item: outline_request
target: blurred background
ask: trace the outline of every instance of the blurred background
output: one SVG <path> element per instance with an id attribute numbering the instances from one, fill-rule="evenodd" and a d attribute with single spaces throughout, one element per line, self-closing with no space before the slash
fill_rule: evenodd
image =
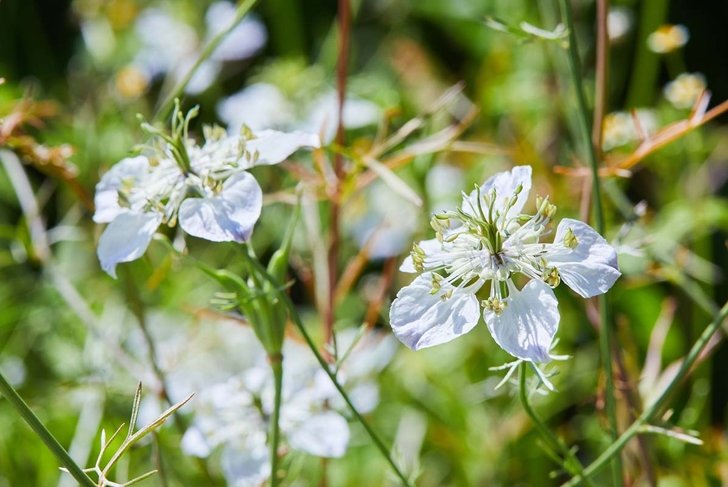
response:
<path id="1" fill-rule="evenodd" d="M 101 228 L 92 222 L 94 186 L 109 168 L 146 140 L 136 114 L 151 119 L 161 102 L 234 15 L 234 3 L 184 0 L 0 0 L 0 147 L 19 156 L 23 166 L 3 165 L 0 181 L 0 369 L 79 462 L 93 464 L 101 428 L 111 431 L 127 420 L 136 382 L 143 381 L 148 397 L 163 400 L 156 362 L 165 376 L 181 370 L 222 372 L 235 369 L 244 350 L 225 345 L 230 318 L 210 305 L 218 286 L 155 241 L 143 259 L 124 266 L 116 282 L 101 271 L 94 252 Z M 522 21 L 552 32 L 558 23 L 557 3 L 529 0 L 354 0 L 345 124 L 347 146 L 366 148 L 387 124 L 395 128 L 426 111 L 449 87 L 464 83 L 454 107 L 429 118 L 422 137 L 478 111 L 459 139 L 478 145 L 475 152 L 444 150 L 415 157 L 396 172 L 423 200 L 419 209 L 380 183 L 351 190 L 344 205 L 340 269 L 362 255 L 364 260 L 336 310 L 336 330 L 343 331 L 367 324 L 388 335 L 388 304 L 409 276 L 394 272 L 414 240 L 428 238 L 430 212 L 458 205 L 460 191 L 518 163 L 534 166 L 534 193 L 550 194 L 562 217 L 580 217 L 584 179 L 553 170 L 558 166 L 585 166 L 575 130 L 575 100 L 561 43 L 533 36 L 518 27 Z M 728 117 L 721 116 L 643 159 L 626 174 L 605 180 L 608 238 L 618 249 L 623 277 L 611 291 L 620 353 L 616 360 L 620 422 L 624 428 L 651 398 L 728 296 Z M 502 373 L 487 370 L 510 360 L 481 325 L 471 334 L 448 345 L 414 353 L 397 344 L 377 378 L 379 404 L 367 417 L 397 449 L 397 458 L 419 475 L 418 486 L 551 485 L 568 479 L 543 451 L 509 384 L 495 390 Z M 331 140 L 337 55 L 336 1 L 261 0 L 188 83 L 182 106 L 201 105 L 192 129 L 200 134 L 202 124 L 311 129 Z M 644 136 L 687 118 L 704 88 L 711 92 L 710 108 L 728 99 L 727 29 L 728 3 L 721 1 L 611 1 L 609 20 L 610 65 L 603 147 L 607 162 L 630 156 Z M 632 485 L 696 486 L 728 484 L 728 433 L 726 429 L 728 348 L 716 338 L 702 364 L 673 398 L 668 423 L 683 432 L 698 432 L 702 447 L 655 435 L 631 444 L 623 454 Z M 562 286 L 557 291 L 562 316 L 557 351 L 572 357 L 552 367 L 557 392 L 533 398 L 539 412 L 586 463 L 608 446 L 593 308 Z M 132 476 L 162 465 L 166 485 L 228 485 L 218 457 L 197 459 L 180 449 L 186 422 L 195 421 L 193 403 L 146 444 L 134 449 L 119 468 Z M 344 458 L 324 460 L 298 452 L 287 455 L 288 485 L 389 485 L 386 465 L 357 424 L 350 423 L 352 437 Z M 74 485 L 12 409 L 0 399 L 0 487 Z M 286 167 L 254 172 L 269 197 L 252 241 L 264 261 L 280 242 L 291 207 L 274 195 L 297 184 L 297 171 Z M 321 319 L 317 311 L 316 248 L 300 228 L 291 265 L 292 294 L 311 330 L 320 335 Z M 593 1 L 574 1 L 587 90 L 593 93 L 596 6 Z M 235 270 L 236 246 L 188 240 L 189 253 L 211 265 Z M 328 226 L 326 200 L 311 210 L 318 225 Z M 308 155 L 297 161 L 307 170 L 314 165 Z M 155 477 L 144 485 L 164 485 Z"/>

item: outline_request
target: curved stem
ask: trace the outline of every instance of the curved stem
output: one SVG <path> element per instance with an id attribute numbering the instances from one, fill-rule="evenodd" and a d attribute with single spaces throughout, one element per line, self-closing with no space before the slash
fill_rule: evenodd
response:
<path id="1" fill-rule="evenodd" d="M 577 98 L 578 108 L 577 113 L 581 138 L 587 153 L 587 157 L 592 174 L 593 205 L 597 233 L 604 235 L 605 221 L 602 203 L 601 187 L 598 170 L 597 150 L 592 141 L 589 120 L 589 113 L 581 72 L 581 66 L 571 6 L 569 0 L 559 0 L 562 16 L 567 27 L 569 35 L 569 66 Z M 607 296 L 604 294 L 599 296 L 600 322 L 600 353 L 606 379 L 605 388 L 605 398 L 607 415 L 609 423 L 609 433 L 612 441 L 617 440 L 618 430 L 614 383 L 611 358 L 612 342 L 612 321 Z M 621 458 L 617 455 L 612 462 L 612 473 L 614 485 L 623 486 Z"/>
<path id="2" fill-rule="evenodd" d="M 524 362 L 520 365 L 519 376 L 519 397 L 525 411 L 532 421 L 536 428 L 553 450 L 563 455 L 564 461 L 563 465 L 569 472 L 578 476 L 583 475 L 583 467 L 572 451 L 550 430 L 536 414 L 531 405 L 528 398 L 528 393 L 526 385 L 526 375 L 528 364 Z"/>
<path id="3" fill-rule="evenodd" d="M 410 484 L 407 478 L 394 461 L 387 447 L 383 441 L 368 423 L 354 405 L 343 387 L 339 382 L 334 372 L 332 372 L 330 365 L 324 358 L 319 351 L 315 343 L 306 329 L 296 310 L 295 306 L 288 295 L 284 292 L 279 290 L 278 294 L 281 301 L 289 310 L 291 318 L 299 330 L 304 339 L 316 358 L 324 372 L 325 372 L 356 419 L 362 426 L 370 437 L 377 448 L 386 460 L 404 486 L 409 487 Z M 263 278 L 276 286 L 276 282 L 257 260 L 246 255 L 248 261 Z"/>
<path id="4" fill-rule="evenodd" d="M 252 8 L 256 4 L 257 0 L 243 0 L 239 5 L 229 26 L 220 32 L 209 41 L 194 64 L 185 75 L 166 97 L 154 116 L 154 120 L 158 121 L 167 117 L 174 104 L 174 100 L 178 98 L 192 78 L 199 67 L 209 58 L 229 33 L 239 24 Z"/>
<path id="5" fill-rule="evenodd" d="M 7 399 L 10 404 L 33 430 L 40 439 L 44 442 L 46 446 L 56 457 L 59 461 L 78 482 L 82 487 L 95 487 L 96 485 L 88 475 L 75 462 L 68 453 L 52 434 L 43 424 L 13 387 L 7 381 L 4 376 L 0 373 L 0 393 Z"/>
<path id="6" fill-rule="evenodd" d="M 270 364 L 273 372 L 275 389 L 274 402 L 274 406 L 271 424 L 270 454 L 271 460 L 271 470 L 270 483 L 271 487 L 277 487 L 279 483 L 277 474 L 279 457 L 278 450 L 280 439 L 280 413 L 282 398 L 282 378 L 283 376 L 282 363 L 283 358 L 281 354 L 269 356 Z"/>
<path id="7" fill-rule="evenodd" d="M 563 485 L 568 486 L 577 485 L 609 463 L 613 457 L 617 456 L 628 441 L 641 432 L 643 426 L 647 424 L 656 416 L 671 394 L 687 375 L 698 360 L 707 346 L 711 338 L 721 327 L 728 316 L 728 302 L 726 302 L 714 319 L 706 328 L 691 349 L 674 377 L 659 396 L 621 436 L 613 443 L 591 464 L 585 468 L 582 476 L 575 477 Z"/>

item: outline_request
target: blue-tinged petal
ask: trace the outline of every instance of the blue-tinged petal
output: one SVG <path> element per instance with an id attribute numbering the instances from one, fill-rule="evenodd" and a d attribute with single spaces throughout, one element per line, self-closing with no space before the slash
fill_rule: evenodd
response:
<path id="1" fill-rule="evenodd" d="M 390 309 L 390 323 L 396 337 L 410 349 L 417 350 L 448 342 L 470 331 L 479 322 L 479 309 L 478 300 L 472 292 L 459 291 L 444 282 L 438 293 L 432 294 L 433 273 L 424 273 L 416 278 L 412 283 L 400 290 Z M 448 297 L 444 294 L 452 291 L 452 295 Z"/>
<path id="2" fill-rule="evenodd" d="M 221 458 L 221 465 L 224 476 L 230 486 L 241 487 L 254 487 L 262 485 L 270 476 L 270 458 L 264 432 L 256 432 L 242 441 L 226 444 L 223 448 Z"/>
<path id="3" fill-rule="evenodd" d="M 226 241 L 245 242 L 250 238 L 254 226 L 260 215 L 262 207 L 262 190 L 253 176 L 246 172 L 240 172 L 226 180 L 219 195 L 206 198 L 188 198 L 181 204 L 179 212 L 179 220 L 181 228 L 188 234 L 211 241 Z"/>
<path id="4" fill-rule="evenodd" d="M 319 457 L 336 458 L 343 456 L 347 449 L 350 437 L 350 432 L 347 421 L 338 413 L 331 411 L 324 411 L 313 415 L 305 417 L 294 425 L 288 425 L 286 434 L 291 447 Z"/>
<path id="5" fill-rule="evenodd" d="M 136 260 L 144 254 L 155 232 L 162 220 L 162 216 L 157 213 L 142 213 L 126 212 L 118 215 L 107 227 L 100 238 L 97 253 L 102 269 L 116 279 L 116 266 L 120 263 Z"/>
<path id="6" fill-rule="evenodd" d="M 106 223 L 110 222 L 119 214 L 126 211 L 119 203 L 119 190 L 126 186 L 133 186 L 137 185 L 139 181 L 147 175 L 150 167 L 149 161 L 145 155 L 123 159 L 116 164 L 107 172 L 106 172 L 97 185 L 94 202 L 95 204 L 95 213 L 92 219 L 98 223 Z"/>
<path id="7" fill-rule="evenodd" d="M 500 315 L 486 309 L 484 313 L 484 319 L 494 339 L 500 347 L 513 356 L 520 359 L 533 362 L 548 362 L 550 358 L 549 352 L 558 327 L 559 319 L 558 304 L 555 296 L 551 288 L 543 282 L 538 280 L 531 280 L 522 290 L 518 291 L 514 289 L 507 300 L 507 306 Z"/>
<path id="8" fill-rule="evenodd" d="M 277 164 L 283 161 L 296 151 L 303 148 L 318 148 L 321 144 L 319 137 L 315 134 L 297 131 L 293 132 L 281 132 L 273 130 L 262 130 L 255 133 L 255 138 L 247 141 L 245 146 L 246 150 L 252 154 L 257 154 L 255 165 L 270 165 Z"/>
<path id="9" fill-rule="evenodd" d="M 545 257 L 550 264 L 558 269 L 562 280 L 571 288 L 581 296 L 587 298 L 602 294 L 608 291 L 621 274 L 618 269 L 617 254 L 614 248 L 601 236 L 587 224 L 577 220 L 569 219 L 562 219 L 557 229 L 553 244 L 547 246 L 548 252 Z M 563 243 L 568 234 L 570 230 L 577 245 L 572 249 Z"/>
<path id="10" fill-rule="evenodd" d="M 498 173 L 488 179 L 480 188 L 480 192 L 481 198 L 495 189 L 496 199 L 494 210 L 500 212 L 507 219 L 515 217 L 519 215 L 528 198 L 531 187 L 532 171 L 531 167 L 527 165 L 513 167 L 512 171 L 506 171 Z M 463 201 L 461 208 L 466 213 L 473 216 L 478 216 L 478 208 L 477 204 L 478 190 L 473 190 Z M 516 199 L 515 203 L 508 210 L 504 215 L 503 211 L 506 205 L 520 185 L 521 190 Z M 484 205 L 483 210 L 487 211 Z"/>

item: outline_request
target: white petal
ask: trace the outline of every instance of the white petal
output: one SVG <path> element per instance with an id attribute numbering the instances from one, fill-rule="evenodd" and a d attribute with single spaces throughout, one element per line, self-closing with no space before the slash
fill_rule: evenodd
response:
<path id="1" fill-rule="evenodd" d="M 558 269 L 562 279 L 566 284 L 581 296 L 587 298 L 602 294 L 608 291 L 621 274 L 618 269 L 617 254 L 614 248 L 590 226 L 580 221 L 571 219 L 563 219 L 557 229 L 553 246 L 548 246 L 549 251 L 546 257 L 549 263 Z M 570 249 L 563 245 L 564 236 L 570 228 L 578 242 L 576 248 Z"/>
<path id="2" fill-rule="evenodd" d="M 338 119 L 338 97 L 336 92 L 332 90 L 320 96 L 311 103 L 307 119 L 299 126 L 302 130 L 311 131 L 321 134 L 326 143 L 331 142 L 335 137 Z M 353 129 L 375 124 L 381 115 L 381 111 L 377 105 L 371 102 L 347 95 L 345 100 L 343 114 L 343 124 L 345 128 Z"/>
<path id="3" fill-rule="evenodd" d="M 345 455 L 350 436 L 348 424 L 342 416 L 332 411 L 325 411 L 309 417 L 299 423 L 293 428 L 287 432 L 289 443 L 294 448 L 320 457 L 337 458 Z"/>
<path id="4" fill-rule="evenodd" d="M 267 40 L 267 33 L 265 27 L 261 21 L 249 15 L 227 34 L 211 56 L 215 59 L 221 61 L 245 59 L 251 56 L 264 46 Z M 210 5 L 206 13 L 207 37 L 208 42 L 222 31 L 228 28 L 235 15 L 235 6 L 231 3 L 224 1 L 216 1 Z"/>
<path id="5" fill-rule="evenodd" d="M 119 263 L 132 261 L 142 256 L 146 250 L 154 233 L 161 223 L 162 217 L 159 213 L 139 213 L 127 212 L 118 215 L 107 227 L 100 238 L 97 253 L 102 269 L 116 279 L 116 267 Z"/>
<path id="6" fill-rule="evenodd" d="M 436 253 L 440 251 L 442 247 L 442 243 L 436 239 L 431 239 L 427 240 L 419 241 L 418 245 L 425 253 L 427 255 L 431 255 Z M 405 258 L 399 269 L 401 272 L 412 273 L 418 272 L 417 271 L 414 266 L 411 254 Z"/>
<path id="7" fill-rule="evenodd" d="M 548 362 L 550 358 L 549 351 L 558 326 L 559 320 L 558 304 L 555 295 L 549 286 L 538 280 L 532 280 L 520 291 L 514 291 L 508 299 L 508 304 L 503 312 L 499 315 L 487 310 L 484 311 L 484 319 L 495 341 L 507 352 L 517 358 L 533 362 Z"/>
<path id="8" fill-rule="evenodd" d="M 482 197 L 494 189 L 496 193 L 496 201 L 494 208 L 502 213 L 505 206 L 508 201 L 514 194 L 516 189 L 520 186 L 523 188 L 517 197 L 515 204 L 511 207 L 505 215 L 506 219 L 512 218 L 520 214 L 522 209 L 526 202 L 531 188 L 532 170 L 530 166 L 515 166 L 511 171 L 506 171 L 498 173 L 487 180 L 480 188 L 480 193 Z M 464 199 L 461 207 L 463 211 L 471 215 L 477 215 L 477 203 L 478 191 L 473 190 L 468 197 Z"/>
<path id="9" fill-rule="evenodd" d="M 217 106 L 217 112 L 220 119 L 226 123 L 230 134 L 238 134 L 242 125 L 246 125 L 254 131 L 274 127 L 282 127 L 293 115 L 293 108 L 280 90 L 273 85 L 265 83 L 257 83 L 249 86 L 243 90 L 219 102 Z"/>
<path id="10" fill-rule="evenodd" d="M 204 458 L 210 455 L 212 451 L 212 449 L 203 433 L 199 429 L 194 426 L 192 426 L 186 430 L 181 442 L 181 449 L 188 455 Z"/>
<path id="11" fill-rule="evenodd" d="M 95 205 L 95 213 L 92 219 L 98 223 L 106 223 L 110 222 L 119 214 L 126 210 L 119 205 L 118 198 L 118 191 L 126 184 L 135 184 L 146 175 L 150 167 L 147 157 L 143 156 L 122 159 L 107 172 L 104 175 L 96 186 L 96 192 L 94 201 Z"/>
<path id="12" fill-rule="evenodd" d="M 318 148 L 321 144 L 318 136 L 310 133 L 296 131 L 287 133 L 273 130 L 263 130 L 255 133 L 255 138 L 246 143 L 246 149 L 252 154 L 257 152 L 258 156 L 256 161 L 256 165 L 268 165 L 277 164 L 283 161 L 296 151 L 302 148 Z"/>
<path id="13" fill-rule="evenodd" d="M 226 445 L 223 450 L 221 461 L 222 468 L 225 478 L 230 486 L 239 487 L 255 487 L 260 485 L 270 476 L 270 459 L 266 445 L 263 436 L 263 442 L 255 442 L 247 441 L 240 444 Z"/>
<path id="14" fill-rule="evenodd" d="M 185 232 L 194 236 L 212 241 L 227 241 L 244 242 L 249 239 L 254 226 L 260 215 L 262 207 L 262 192 L 255 178 L 247 172 L 241 172 L 231 177 L 225 181 L 220 195 L 208 198 L 188 198 L 181 204 L 179 212 L 179 219 L 180 225 Z"/>
<path id="15" fill-rule="evenodd" d="M 444 283 L 440 292 L 431 295 L 432 283 L 432 273 L 424 273 L 416 278 L 412 283 L 400 290 L 390 309 L 390 322 L 395 336 L 410 349 L 417 350 L 448 342 L 470 331 L 479 322 L 479 302 L 473 293 L 455 291 L 449 299 L 443 299 L 443 293 L 454 288 Z"/>

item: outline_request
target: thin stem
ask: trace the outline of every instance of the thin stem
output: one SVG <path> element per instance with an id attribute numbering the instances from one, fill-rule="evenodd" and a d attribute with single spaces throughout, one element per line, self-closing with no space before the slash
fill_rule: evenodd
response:
<path id="1" fill-rule="evenodd" d="M 602 150 L 603 126 L 604 116 L 608 108 L 608 92 L 609 58 L 608 18 L 609 4 L 609 0 L 597 0 L 597 14 L 596 59 L 595 82 L 595 103 L 593 120 L 592 141 L 598 160 L 601 160 Z"/>
<path id="2" fill-rule="evenodd" d="M 583 475 L 583 467 L 572 451 L 550 430 L 536 414 L 529 401 L 526 383 L 526 373 L 529 365 L 526 363 L 521 363 L 519 370 L 519 394 L 520 400 L 525 411 L 532 421 L 551 449 L 563 455 L 564 461 L 564 466 L 570 473 L 580 475 Z"/>
<path id="3" fill-rule="evenodd" d="M 342 153 L 338 150 L 334 156 L 334 171 L 335 177 L 334 186 L 331 197 L 329 250 L 327 258 L 328 264 L 328 292 L 326 309 L 324 311 L 324 325 L 325 329 L 324 344 L 328 344 L 332 340 L 335 317 L 335 306 L 338 275 L 338 258 L 340 243 L 340 224 L 341 185 L 346 175 Z M 337 110 L 336 145 L 343 148 L 345 141 L 345 135 L 343 117 L 346 92 L 351 13 L 349 0 L 338 0 L 339 45 L 336 74 L 337 94 Z"/>
<path id="4" fill-rule="evenodd" d="M 584 475 L 575 477 L 563 486 L 572 486 L 577 485 L 601 469 L 619 453 L 631 439 L 642 431 L 642 427 L 647 424 L 656 416 L 671 394 L 692 369 L 716 332 L 720 329 L 724 321 L 728 316 L 728 302 L 726 302 L 713 321 L 706 328 L 691 349 L 674 377 L 659 396 L 621 436 L 613 443 L 591 464 L 584 469 Z"/>
<path id="5" fill-rule="evenodd" d="M 257 0 L 244 0 L 238 6 L 233 19 L 228 27 L 221 31 L 209 41 L 194 64 L 174 88 L 169 93 L 154 116 L 154 121 L 164 120 L 167 117 L 174 104 L 174 100 L 179 97 L 198 69 L 214 52 L 220 44 L 226 37 L 244 18 L 257 2 Z"/>
<path id="6" fill-rule="evenodd" d="M 278 450 L 280 439 L 280 413 L 282 398 L 282 383 L 283 375 L 282 362 L 283 358 L 281 354 L 273 356 L 269 356 L 269 361 L 273 372 L 275 392 L 274 399 L 274 406 L 271 424 L 271 436 L 270 447 L 271 469 L 270 483 L 271 487 L 277 487 L 279 484 L 278 474 L 277 476 L 279 460 Z"/>
<path id="7" fill-rule="evenodd" d="M 574 22 L 571 7 L 569 0 L 559 0 L 562 15 L 569 34 L 569 66 L 577 98 L 578 108 L 577 112 L 580 131 L 592 174 L 593 203 L 596 228 L 599 234 L 605 234 L 605 223 L 598 167 L 597 152 L 591 138 L 589 122 L 589 114 L 581 71 L 581 63 L 579 55 Z M 601 323 L 600 332 L 600 352 L 602 359 L 602 364 L 606 378 L 605 391 L 606 410 L 609 423 L 609 433 L 612 441 L 617 440 L 618 430 L 614 382 L 611 357 L 612 341 L 612 324 L 609 304 L 606 293 L 599 296 L 600 319 Z M 621 458 L 615 457 L 612 463 L 612 473 L 614 485 L 623 486 Z"/>
<path id="8" fill-rule="evenodd" d="M 324 358 L 306 329 L 298 314 L 295 306 L 288 295 L 283 291 L 279 290 L 278 294 L 281 301 L 289 310 L 291 319 L 295 324 L 325 373 L 326 373 L 356 419 L 362 426 L 405 487 L 409 487 L 410 484 L 405 475 L 399 468 L 391 456 L 387 447 L 370 425 L 366 421 L 353 404 L 343 387 L 339 382 L 329 363 Z M 275 281 L 257 260 L 245 254 L 248 258 L 248 261 L 263 278 L 268 281 L 274 286 L 277 286 Z"/>
<path id="9" fill-rule="evenodd" d="M 15 410 L 21 416 L 59 461 L 78 482 L 82 487 L 95 487 L 96 485 L 88 475 L 75 462 L 68 453 L 47 428 L 43 424 L 13 387 L 7 381 L 4 376 L 0 373 L 0 392 L 8 401 Z"/>

